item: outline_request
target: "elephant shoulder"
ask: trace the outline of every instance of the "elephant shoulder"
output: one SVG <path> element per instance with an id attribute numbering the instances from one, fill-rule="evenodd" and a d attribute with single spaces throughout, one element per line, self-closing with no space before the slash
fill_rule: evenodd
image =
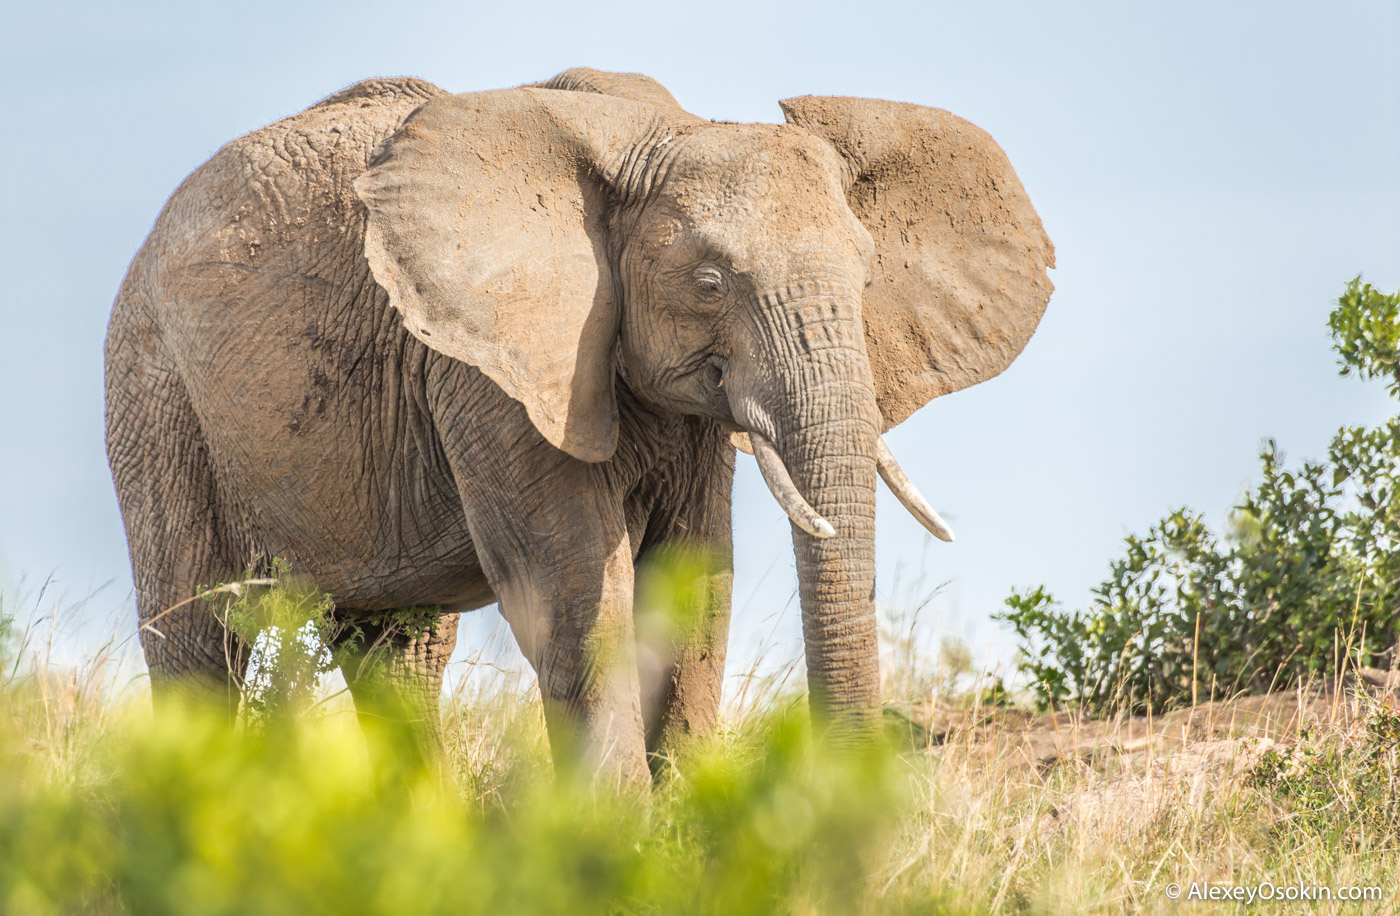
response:
<path id="1" fill-rule="evenodd" d="M 352 188 L 378 146 L 427 98 L 444 92 L 420 79 L 372 79 L 343 90 L 309 108 L 231 140 L 188 177 L 169 199 L 148 241 L 154 297 L 167 323 L 188 321 L 192 311 L 214 314 L 259 303 L 323 300 L 362 284 L 364 211 Z"/>
<path id="2" fill-rule="evenodd" d="M 162 221 L 189 242 L 203 260 L 253 261 L 307 250 L 360 227 L 363 212 L 352 187 L 381 142 L 395 131 L 409 114 L 428 99 L 446 92 L 421 79 L 405 77 L 366 80 L 344 89 L 302 111 L 231 140 L 187 178 L 168 203 Z"/>

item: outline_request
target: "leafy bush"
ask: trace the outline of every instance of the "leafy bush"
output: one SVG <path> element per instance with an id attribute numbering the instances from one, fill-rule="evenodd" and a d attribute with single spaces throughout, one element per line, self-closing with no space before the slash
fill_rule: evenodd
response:
<path id="1" fill-rule="evenodd" d="M 1326 461 L 1290 469 L 1272 439 L 1261 448 L 1261 479 L 1236 507 L 1223 538 L 1210 530 L 1201 515 L 1183 506 L 1162 519 L 1143 537 L 1128 536 L 1125 555 L 1114 562 L 1085 610 L 1067 610 L 1042 588 L 1012 593 L 1000 618 L 1014 628 L 1023 649 L 1021 668 L 1040 707 L 1074 704 L 1092 712 L 1159 710 L 1207 696 L 1263 691 L 1333 674 L 1345 664 L 1381 665 L 1391 663 L 1400 624 L 1400 500 L 1396 494 L 1400 465 L 1400 420 L 1376 428 L 1344 427 L 1333 438 Z M 1329 320 L 1343 375 L 1387 380 L 1388 393 L 1400 398 L 1400 294 L 1383 295 L 1357 278 L 1348 284 Z"/>
<path id="2" fill-rule="evenodd" d="M 219 713 L 193 708 L 153 723 L 132 712 L 114 740 L 104 743 L 100 782 L 89 787 L 52 783 L 21 759 L 6 759 L 0 793 L 0 911 L 8 913 L 123 912 L 146 914 L 702 912 L 767 913 L 777 909 L 822 912 L 855 910 L 882 844 L 899 821 L 901 789 L 886 756 L 839 762 L 813 749 L 800 719 L 782 715 L 696 761 L 681 778 L 659 787 L 650 813 L 635 800 L 596 794 L 562 780 L 524 787 L 502 807 L 476 813 L 433 780 L 389 791 L 370 775 L 363 737 L 349 721 L 300 717 L 275 730 L 233 731 Z"/>
<path id="3" fill-rule="evenodd" d="M 340 634 L 331 597 L 292 576 L 289 564 L 279 559 L 274 562 L 270 579 L 245 579 L 259 584 L 248 586 L 236 582 L 203 592 L 205 603 L 213 602 L 210 612 L 220 614 L 232 632 L 252 647 L 247 670 L 240 685 L 245 713 L 251 718 L 266 718 L 308 709 L 321 678 L 338 665 L 328 647 Z M 217 601 L 214 593 L 221 589 L 234 590 L 232 602 Z"/>
<path id="4" fill-rule="evenodd" d="M 418 749 L 399 730 L 367 729 L 317 699 L 319 678 L 338 662 L 326 645 L 349 643 L 374 657 L 353 622 L 337 622 L 332 602 L 277 563 L 271 576 L 201 590 L 204 603 L 253 648 L 251 673 L 243 685 L 242 723 L 231 728 L 225 708 L 165 706 L 153 722 L 144 695 L 110 703 L 90 731 L 52 719 L 55 671 L 42 659 L 0 677 L 0 913 L 270 914 L 377 913 L 853 912 L 860 910 L 907 805 L 908 779 L 887 747 L 837 754 L 810 735 L 801 697 L 782 697 L 665 771 L 649 796 L 614 794 L 535 765 L 544 731 L 537 699 L 515 700 L 517 733 L 493 740 L 519 742 L 511 768 L 516 776 L 474 797 L 473 727 L 502 732 L 503 721 L 480 723 L 485 705 L 460 696 L 450 703 L 447 774 L 416 766 Z M 691 585 L 703 556 L 678 552 L 649 571 L 644 593 L 652 627 L 699 625 L 708 599 Z M 87 763 L 80 772 L 56 773 L 51 736 L 64 731 L 79 738 Z M 423 607 L 371 619 L 369 629 L 415 628 L 440 612 Z M 6 655 L 10 619 L 0 614 L 0 660 Z"/>
<path id="5" fill-rule="evenodd" d="M 1246 785 L 1258 791 L 1262 799 L 1277 810 L 1279 842 L 1297 846 L 1313 844 L 1328 848 L 1354 847 L 1367 836 L 1400 837 L 1400 708 L 1391 697 L 1365 698 L 1367 706 L 1363 730 L 1338 730 L 1317 734 L 1305 729 L 1298 742 L 1267 748 L 1250 771 Z"/>
<path id="6" fill-rule="evenodd" d="M 809 736 L 800 697 L 761 687 L 762 702 L 731 707 L 718 740 L 665 770 L 646 800 L 595 794 L 568 780 L 551 780 L 540 706 L 527 681 L 475 677 L 450 699 L 445 715 L 450 783 L 401 767 L 402 781 L 380 779 L 353 711 L 329 696 L 295 716 L 278 704 L 246 709 L 255 728 L 230 729 L 224 712 L 192 708 L 152 723 L 146 698 L 112 662 L 118 643 L 74 665 L 45 655 L 45 639 L 25 643 L 35 621 L 19 626 L 0 680 L 0 914 L 347 913 L 983 913 L 1088 914 L 1177 912 L 1163 887 L 1200 880 L 1252 884 L 1286 875 L 1311 885 L 1374 885 L 1382 900 L 1400 899 L 1400 853 L 1383 790 L 1394 773 L 1395 718 L 1376 718 L 1369 738 L 1323 725 L 1295 744 L 1295 726 L 1258 720 L 1230 761 L 1169 741 L 1147 755 L 1145 778 L 1123 771 L 1135 765 L 1110 735 L 1113 752 L 1052 767 L 1026 753 L 1022 714 L 1009 712 L 976 729 L 956 728 L 900 757 L 875 747 L 868 756 L 840 759 Z M 1278 756 L 1323 761 L 1283 770 L 1294 783 L 1272 785 L 1266 765 L 1244 786 L 1253 740 L 1279 740 Z M 1328 804 L 1328 779 L 1341 788 L 1340 802 Z"/>

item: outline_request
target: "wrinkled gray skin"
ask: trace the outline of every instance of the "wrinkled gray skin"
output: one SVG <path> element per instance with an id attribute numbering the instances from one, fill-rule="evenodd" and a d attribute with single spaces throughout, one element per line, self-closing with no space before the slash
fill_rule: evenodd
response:
<path id="1" fill-rule="evenodd" d="M 877 436 L 931 398 L 998 374 L 1024 346 L 1047 302 L 1052 249 L 1010 165 L 988 136 L 943 111 L 874 100 L 801 98 L 784 103 L 786 125 L 710 123 L 691 116 L 649 78 L 577 69 L 534 87 L 453 96 L 417 79 L 370 80 L 227 145 L 176 190 L 132 265 L 115 303 L 107 345 L 108 444 L 144 623 L 207 585 L 283 558 L 333 596 L 342 619 L 405 606 L 440 605 L 446 613 L 426 634 L 392 638 L 388 681 L 348 678 L 366 722 L 403 709 L 428 758 L 438 744 L 436 700 L 460 612 L 497 601 L 538 677 L 554 752 L 615 779 L 644 779 L 648 752 L 671 751 L 716 724 L 730 608 L 731 433 L 749 431 L 772 441 L 798 490 L 837 532 L 824 540 L 793 527 L 813 712 L 853 741 L 879 721 L 873 538 Z M 705 614 L 639 667 L 632 650 L 634 569 L 662 544 L 712 548 Z M 198 601 L 141 631 L 157 705 L 183 687 L 227 692 L 247 652 Z"/>

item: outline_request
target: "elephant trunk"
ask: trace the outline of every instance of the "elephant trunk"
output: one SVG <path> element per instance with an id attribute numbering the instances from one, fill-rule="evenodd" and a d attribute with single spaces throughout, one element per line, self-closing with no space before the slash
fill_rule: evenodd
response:
<path id="1" fill-rule="evenodd" d="M 874 595 L 874 525 L 876 465 L 873 447 L 878 430 L 844 384 L 833 384 L 826 392 L 812 391 L 814 400 L 827 402 L 779 433 L 786 464 L 792 469 L 795 484 L 836 532 L 833 537 L 820 537 L 792 527 L 802 608 L 809 688 L 814 715 L 852 733 L 862 732 L 878 721 L 880 681 Z"/>
<path id="2" fill-rule="evenodd" d="M 788 325 L 784 351 L 757 360 L 759 371 L 738 371 L 742 379 L 729 393 L 737 421 L 748 429 L 765 478 L 793 521 L 792 533 L 798 572 L 810 696 L 814 718 L 839 742 L 863 741 L 879 726 L 880 682 L 874 595 L 874 515 L 880 423 L 858 310 L 827 298 L 781 303 L 780 313 Z"/>

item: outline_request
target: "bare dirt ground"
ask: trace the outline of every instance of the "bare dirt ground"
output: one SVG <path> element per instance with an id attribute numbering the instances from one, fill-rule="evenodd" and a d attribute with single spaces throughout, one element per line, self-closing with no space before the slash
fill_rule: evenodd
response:
<path id="1" fill-rule="evenodd" d="M 1342 679 L 1309 689 L 1209 702 L 1157 716 L 1126 716 L 1104 721 L 1066 712 L 1039 714 L 1004 708 L 959 709 L 928 703 L 910 710 L 911 729 L 930 746 L 931 755 L 957 756 L 964 766 L 968 762 L 1043 786 L 1058 800 L 1040 827 L 1128 833 L 1158 820 L 1170 808 L 1202 803 L 1209 794 L 1228 793 L 1239 785 L 1269 749 L 1287 747 L 1322 729 L 1350 733 L 1363 729 L 1368 700 L 1400 701 L 1400 672 L 1362 668 Z"/>

